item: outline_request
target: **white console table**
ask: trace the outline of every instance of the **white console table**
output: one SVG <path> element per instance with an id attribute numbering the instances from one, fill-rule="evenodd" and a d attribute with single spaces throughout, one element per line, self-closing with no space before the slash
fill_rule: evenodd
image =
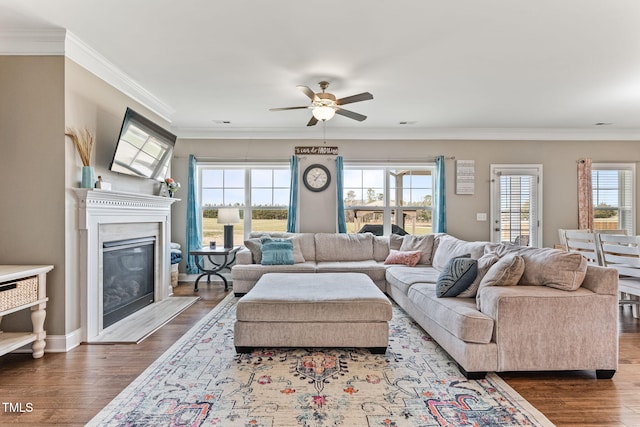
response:
<path id="1" fill-rule="evenodd" d="M 0 323 L 4 316 L 30 307 L 31 311 L 32 332 L 4 332 L 0 329 L 0 356 L 33 342 L 32 351 L 33 358 L 41 358 L 44 353 L 46 333 L 44 329 L 44 323 L 46 315 L 46 303 L 48 299 L 46 295 L 46 274 L 54 268 L 48 265 L 0 265 Z"/>

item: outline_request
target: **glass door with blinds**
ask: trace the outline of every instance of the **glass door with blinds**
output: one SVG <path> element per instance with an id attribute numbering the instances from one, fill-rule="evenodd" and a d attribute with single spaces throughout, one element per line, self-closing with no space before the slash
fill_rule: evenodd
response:
<path id="1" fill-rule="evenodd" d="M 491 165 L 491 208 L 492 242 L 509 242 L 523 246 L 542 247 L 542 165 Z"/>

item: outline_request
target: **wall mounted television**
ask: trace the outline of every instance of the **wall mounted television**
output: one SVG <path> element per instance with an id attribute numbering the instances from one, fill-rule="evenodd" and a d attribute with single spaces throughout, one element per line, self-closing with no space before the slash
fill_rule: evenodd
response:
<path id="1" fill-rule="evenodd" d="M 127 108 L 122 124 L 113 158 L 109 169 L 115 172 L 163 181 L 167 175 L 175 143 L 177 137 L 160 126 L 130 108 Z"/>

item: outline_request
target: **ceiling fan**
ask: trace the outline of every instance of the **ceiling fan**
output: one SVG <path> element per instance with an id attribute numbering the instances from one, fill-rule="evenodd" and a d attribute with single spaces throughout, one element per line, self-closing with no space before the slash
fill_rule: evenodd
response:
<path id="1" fill-rule="evenodd" d="M 288 107 L 278 108 L 271 108 L 270 111 L 279 111 L 286 110 L 305 109 L 309 108 L 313 110 L 313 116 L 307 124 L 307 126 L 315 126 L 319 120 L 325 121 L 332 119 L 335 113 L 358 121 L 364 121 L 367 117 L 361 114 L 341 108 L 342 105 L 373 99 L 373 94 L 366 92 L 338 99 L 333 94 L 324 91 L 329 87 L 329 82 L 325 81 L 320 81 L 319 85 L 322 91 L 318 93 L 314 93 L 308 86 L 299 85 L 296 87 L 311 99 L 311 104 L 307 106 Z"/>

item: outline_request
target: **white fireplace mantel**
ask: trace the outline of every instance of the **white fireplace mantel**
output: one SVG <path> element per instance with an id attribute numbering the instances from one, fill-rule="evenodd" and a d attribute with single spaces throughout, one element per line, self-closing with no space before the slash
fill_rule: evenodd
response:
<path id="1" fill-rule="evenodd" d="M 81 314 L 82 342 L 93 342 L 103 332 L 102 321 L 102 242 L 108 238 L 104 234 L 104 226 L 108 224 L 120 224 L 131 233 L 135 233 L 138 226 L 143 229 L 151 224 L 157 226 L 156 245 L 156 268 L 154 292 L 156 303 L 171 296 L 170 270 L 171 205 L 180 199 L 141 194 L 93 189 L 84 189 L 74 188 L 78 204 L 78 228 L 80 236 L 79 249 L 79 280 L 81 287 Z"/>

